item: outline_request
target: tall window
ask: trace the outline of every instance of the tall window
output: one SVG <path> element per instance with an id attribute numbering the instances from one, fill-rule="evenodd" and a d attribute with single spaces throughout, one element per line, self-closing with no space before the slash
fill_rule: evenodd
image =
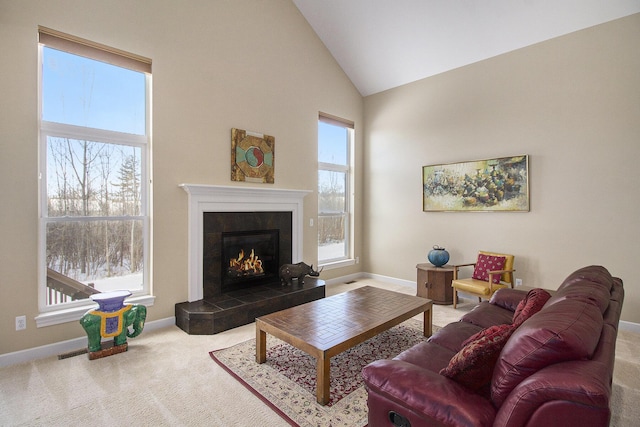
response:
<path id="1" fill-rule="evenodd" d="M 318 261 L 320 265 L 326 265 L 346 260 L 352 257 L 351 241 L 352 217 L 351 213 L 352 201 L 352 169 L 351 164 L 354 130 L 353 123 L 348 121 L 320 113 L 318 125 L 318 236 Z"/>
<path id="2" fill-rule="evenodd" d="M 92 294 L 125 288 L 136 295 L 149 294 L 149 212 L 150 100 L 151 62 L 143 58 L 44 28 L 39 28 L 40 92 L 40 291 L 39 295 L 41 311 L 85 305 Z"/>

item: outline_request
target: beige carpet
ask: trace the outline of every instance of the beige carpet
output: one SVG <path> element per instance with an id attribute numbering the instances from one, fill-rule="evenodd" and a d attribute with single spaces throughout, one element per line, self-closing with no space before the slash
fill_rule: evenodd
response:
<path id="1" fill-rule="evenodd" d="M 614 380 L 612 397 L 611 402 L 612 411 L 611 426 L 620 427 L 631 427 L 640 425 L 640 357 L 640 335 L 626 331 L 619 331 L 616 346 L 616 357 L 614 369 Z"/>
<path id="2" fill-rule="evenodd" d="M 226 348 L 255 337 L 255 326 L 250 324 L 212 336 L 190 336 L 176 327 L 142 333 L 138 338 L 130 339 L 128 352 L 90 362 L 85 354 L 61 360 L 53 357 L 0 369 L 0 426 L 122 426 L 135 425 L 172 426 L 289 426 L 285 421 L 219 366 L 208 356 L 211 350 Z M 628 427 L 638 426 L 640 401 L 640 335 L 621 330 L 618 340 L 613 403 L 615 408 L 611 426 Z M 457 319 L 473 305 L 464 303 L 456 311 L 450 306 L 434 306 L 434 324 L 444 325 Z M 353 284 L 328 286 L 327 294 L 333 294 L 364 285 L 378 286 L 411 294 L 411 288 L 372 280 L 361 280 Z"/>

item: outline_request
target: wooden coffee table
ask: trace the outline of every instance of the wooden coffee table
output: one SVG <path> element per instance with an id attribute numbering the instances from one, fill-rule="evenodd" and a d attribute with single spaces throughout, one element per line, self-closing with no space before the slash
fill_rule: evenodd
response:
<path id="1" fill-rule="evenodd" d="M 424 336 L 429 337 L 432 332 L 432 301 L 427 299 L 369 286 L 360 288 L 256 318 L 256 361 L 263 364 L 266 360 L 266 337 L 267 333 L 284 341 L 316 358 L 317 372 L 316 397 L 319 404 L 326 405 L 330 400 L 330 358 L 420 313 L 424 313 Z"/>

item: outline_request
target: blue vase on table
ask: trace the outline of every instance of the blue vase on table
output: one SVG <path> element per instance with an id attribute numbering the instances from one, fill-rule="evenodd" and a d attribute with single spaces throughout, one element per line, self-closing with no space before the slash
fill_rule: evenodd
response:
<path id="1" fill-rule="evenodd" d="M 428 254 L 428 261 L 436 267 L 440 267 L 446 264 L 449 260 L 449 253 L 442 247 L 435 245 L 432 250 Z"/>

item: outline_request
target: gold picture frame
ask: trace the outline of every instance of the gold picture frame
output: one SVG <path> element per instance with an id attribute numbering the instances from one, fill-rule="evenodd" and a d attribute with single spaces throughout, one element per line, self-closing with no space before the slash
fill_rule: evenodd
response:
<path id="1" fill-rule="evenodd" d="M 497 211 L 520 212 L 526 212 L 530 211 L 528 155 L 506 157 L 446 164 L 423 166 L 422 174 L 423 190 L 423 211 L 429 212 L 473 211 L 478 212 L 493 212 Z"/>
<path id="2" fill-rule="evenodd" d="M 231 137 L 231 181 L 245 181 L 269 183 L 274 183 L 275 141 L 273 136 L 265 135 L 240 129 L 232 128 Z"/>

